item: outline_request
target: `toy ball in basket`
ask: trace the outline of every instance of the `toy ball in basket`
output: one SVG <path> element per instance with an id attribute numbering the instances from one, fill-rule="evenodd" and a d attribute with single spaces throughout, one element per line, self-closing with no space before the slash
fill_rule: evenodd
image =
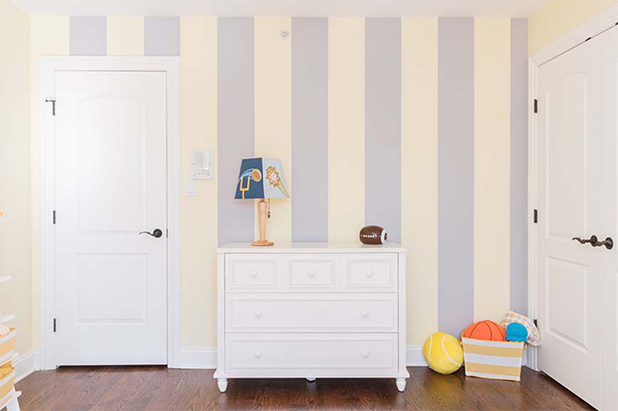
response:
<path id="1" fill-rule="evenodd" d="M 473 324 L 464 331 L 462 338 L 464 350 L 465 372 L 466 376 L 515 381 L 520 381 L 522 358 L 524 347 L 524 341 L 506 341 L 507 334 L 505 328 L 493 321 L 482 321 Z"/>

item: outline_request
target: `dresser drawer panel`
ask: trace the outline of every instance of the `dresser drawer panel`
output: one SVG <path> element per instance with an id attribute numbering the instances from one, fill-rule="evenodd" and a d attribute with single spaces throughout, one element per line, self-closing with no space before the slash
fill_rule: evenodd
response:
<path id="1" fill-rule="evenodd" d="M 278 260 L 277 256 L 239 255 L 226 256 L 226 291 L 243 290 L 269 289 L 272 290 L 278 288 Z"/>
<path id="2" fill-rule="evenodd" d="M 226 296 L 226 332 L 233 332 L 397 332 L 397 294 L 362 294 L 330 294 L 326 295 L 310 294 L 283 295 L 279 294 L 230 294 Z"/>
<path id="3" fill-rule="evenodd" d="M 292 257 L 288 260 L 287 271 L 287 287 L 293 290 L 302 289 L 334 289 L 336 286 L 336 280 L 335 257 L 326 255 L 319 256 L 304 256 Z"/>
<path id="4" fill-rule="evenodd" d="M 373 291 L 397 291 L 397 255 L 383 255 L 359 256 L 351 255 L 345 257 L 345 284 L 346 288 L 352 290 L 369 289 Z"/>
<path id="5" fill-rule="evenodd" d="M 355 376 L 373 377 L 378 376 L 395 376 L 397 372 L 397 334 L 309 334 L 305 335 L 283 334 L 226 334 L 226 373 L 232 376 L 262 375 L 296 377 Z"/>

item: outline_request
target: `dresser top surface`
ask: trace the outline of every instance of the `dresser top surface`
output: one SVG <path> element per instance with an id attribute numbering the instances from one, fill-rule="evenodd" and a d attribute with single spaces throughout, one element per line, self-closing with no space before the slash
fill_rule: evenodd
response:
<path id="1" fill-rule="evenodd" d="M 358 242 L 279 242 L 271 246 L 253 246 L 249 243 L 228 243 L 217 249 L 217 253 L 321 253 L 340 253 L 344 252 L 351 253 L 383 253 L 387 252 L 398 253 L 407 251 L 399 244 L 390 242 L 382 245 L 365 245 Z"/>

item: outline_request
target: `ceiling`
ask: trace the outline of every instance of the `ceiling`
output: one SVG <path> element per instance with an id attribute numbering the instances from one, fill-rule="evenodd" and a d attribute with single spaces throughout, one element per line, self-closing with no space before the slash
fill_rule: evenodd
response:
<path id="1" fill-rule="evenodd" d="M 21 9 L 31 14 L 92 15 L 122 15 L 169 16 L 202 15 L 225 16 L 363 16 L 369 17 L 398 16 L 485 16 L 526 17 L 548 0 L 10 0 Z"/>

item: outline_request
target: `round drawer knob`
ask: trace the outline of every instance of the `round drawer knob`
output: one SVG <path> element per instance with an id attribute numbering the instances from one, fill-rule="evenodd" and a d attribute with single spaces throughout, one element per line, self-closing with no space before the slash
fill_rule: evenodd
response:
<path id="1" fill-rule="evenodd" d="M 254 278 L 257 277 L 258 273 L 256 270 L 251 270 L 249 273 L 250 277 Z"/>
<path id="2" fill-rule="evenodd" d="M 374 272 L 371 270 L 367 270 L 366 272 L 366 276 L 369 278 L 373 277 L 374 276 Z"/>
<path id="3" fill-rule="evenodd" d="M 367 318 L 369 316 L 370 312 L 367 310 L 363 310 L 361 311 L 361 315 L 363 318 Z"/>
<path id="4" fill-rule="evenodd" d="M 314 270 L 310 270 L 311 271 L 308 271 L 307 275 L 309 275 L 307 276 L 311 278 L 315 277 L 316 273 Z"/>
<path id="5" fill-rule="evenodd" d="M 254 312 L 254 316 L 257 318 L 260 318 L 262 315 L 262 311 L 258 309 L 257 308 Z"/>
<path id="6" fill-rule="evenodd" d="M 258 350 L 257 349 L 254 353 L 254 357 L 257 358 L 261 358 L 262 356 L 262 352 Z"/>
<path id="7" fill-rule="evenodd" d="M 370 354 L 368 351 L 362 351 L 361 356 L 364 358 L 368 358 Z"/>

